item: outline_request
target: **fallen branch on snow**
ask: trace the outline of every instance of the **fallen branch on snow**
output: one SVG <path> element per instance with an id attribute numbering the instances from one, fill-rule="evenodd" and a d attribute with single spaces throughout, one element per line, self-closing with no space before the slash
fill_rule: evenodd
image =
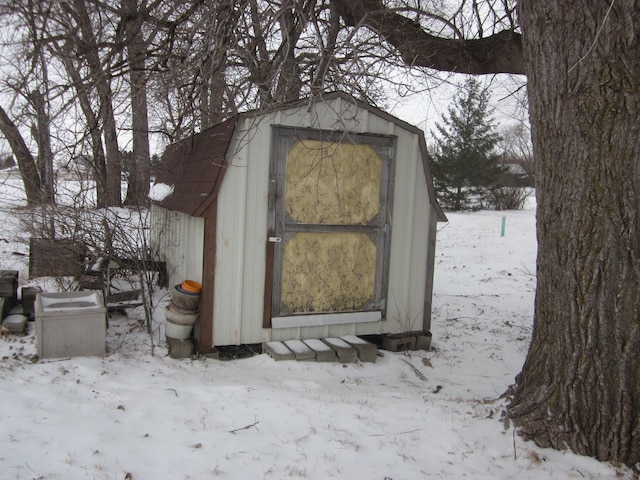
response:
<path id="1" fill-rule="evenodd" d="M 247 430 L 252 428 L 256 428 L 257 431 L 257 429 L 256 425 L 260 422 L 258 421 L 254 422 L 254 423 L 241 428 L 230 430 L 229 433 L 236 434 L 236 432 L 244 430 Z"/>

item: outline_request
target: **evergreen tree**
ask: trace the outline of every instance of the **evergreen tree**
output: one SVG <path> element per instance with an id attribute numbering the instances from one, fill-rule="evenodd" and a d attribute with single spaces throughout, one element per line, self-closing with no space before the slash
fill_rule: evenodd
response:
<path id="1" fill-rule="evenodd" d="M 435 150 L 432 154 L 431 165 L 438 200 L 445 209 L 456 210 L 465 210 L 482 206 L 489 188 L 497 183 L 504 170 L 498 163 L 500 156 L 495 150 L 500 138 L 492 119 L 488 99 L 488 94 L 475 79 L 470 78 L 460 88 L 448 110 L 448 115 L 443 115 L 442 124 L 435 124 L 437 129 Z"/>

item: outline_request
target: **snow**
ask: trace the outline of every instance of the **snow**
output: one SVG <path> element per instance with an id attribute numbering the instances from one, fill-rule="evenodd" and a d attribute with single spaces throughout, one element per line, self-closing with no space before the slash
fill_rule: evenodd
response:
<path id="1" fill-rule="evenodd" d="M 151 200 L 159 202 L 162 201 L 171 195 L 174 191 L 175 185 L 169 185 L 162 183 L 154 183 L 151 187 L 148 195 Z"/>
<path id="2" fill-rule="evenodd" d="M 289 350 L 296 354 L 304 354 L 308 352 L 310 350 L 308 346 L 303 342 L 299 340 L 289 340 L 285 342 Z"/>
<path id="3" fill-rule="evenodd" d="M 433 352 L 382 353 L 375 364 L 352 364 L 275 361 L 265 354 L 237 360 L 170 359 L 164 344 L 156 347 L 154 356 L 137 310 L 109 318 L 107 356 L 37 360 L 33 322 L 29 322 L 27 336 L 8 335 L 0 339 L 0 473 L 1 479 L 239 479 L 326 478 L 375 479 L 561 479 L 632 478 L 631 472 L 570 453 L 541 449 L 517 436 L 511 426 L 500 421 L 506 403 L 500 398 L 522 366 L 531 332 L 535 283 L 535 208 L 517 212 L 448 213 L 449 223 L 440 225 L 437 247 L 433 323 Z M 19 267 L 24 282 L 26 257 L 14 255 L 25 247 L 8 241 L 0 243 L 0 269 Z M 0 211 L 4 225 L 16 225 L 11 207 Z M 506 215 L 506 235 L 500 236 L 502 215 Z M 157 318 L 161 322 L 165 303 L 159 303 Z"/>

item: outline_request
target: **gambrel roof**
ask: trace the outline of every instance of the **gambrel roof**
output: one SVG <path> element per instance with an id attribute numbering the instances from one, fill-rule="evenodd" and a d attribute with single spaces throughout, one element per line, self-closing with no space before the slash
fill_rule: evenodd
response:
<path id="1" fill-rule="evenodd" d="M 158 170 L 155 183 L 170 185 L 173 189 L 173 193 L 155 203 L 165 208 L 198 217 L 214 201 L 222 183 L 228 163 L 228 151 L 239 117 L 256 117 L 268 112 L 258 110 L 240 114 L 190 137 L 169 145 L 163 154 L 162 163 Z M 429 165 L 425 139 L 422 130 L 367 103 L 356 99 L 343 92 L 333 92 L 318 96 L 280 105 L 274 110 L 284 110 L 303 107 L 310 108 L 314 103 L 329 102 L 337 98 L 345 100 L 405 130 L 418 135 L 420 152 L 430 201 L 436 210 L 438 221 L 448 221 L 435 198 L 432 176 Z"/>

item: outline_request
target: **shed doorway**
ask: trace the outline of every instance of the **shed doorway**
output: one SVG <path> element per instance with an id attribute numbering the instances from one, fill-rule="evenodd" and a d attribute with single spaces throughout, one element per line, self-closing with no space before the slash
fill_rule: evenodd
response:
<path id="1" fill-rule="evenodd" d="M 283 326 L 303 326 L 312 314 L 316 324 L 358 321 L 377 321 L 384 317 L 391 231 L 392 166 L 396 142 L 393 137 L 313 131 L 278 127 L 271 172 L 269 247 L 273 261 L 272 271 L 271 318 L 284 320 Z M 347 315 L 340 314 L 359 312 L 359 316 Z"/>

